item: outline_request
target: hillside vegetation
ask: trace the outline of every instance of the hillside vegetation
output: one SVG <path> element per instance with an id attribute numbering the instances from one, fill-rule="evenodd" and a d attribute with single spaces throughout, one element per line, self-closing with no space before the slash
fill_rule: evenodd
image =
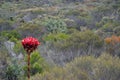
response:
<path id="1" fill-rule="evenodd" d="M 31 58 L 31 79 L 34 80 L 120 80 L 120 58 L 119 60 L 120 54 L 120 0 L 0 0 L 0 80 L 27 80 L 26 52 L 24 50 L 21 44 L 21 40 L 26 37 L 31 36 L 36 38 L 40 41 L 40 45 L 36 51 L 32 53 Z"/>

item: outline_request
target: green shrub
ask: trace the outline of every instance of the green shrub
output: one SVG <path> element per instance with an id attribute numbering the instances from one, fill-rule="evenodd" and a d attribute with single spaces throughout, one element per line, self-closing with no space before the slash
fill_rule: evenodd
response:
<path id="1" fill-rule="evenodd" d="M 15 42 L 21 38 L 20 34 L 16 31 L 14 30 L 10 31 L 3 31 L 1 32 L 1 36 L 2 36 L 8 40 Z"/>
<path id="2" fill-rule="evenodd" d="M 48 32 L 54 33 L 61 32 L 65 33 L 67 30 L 67 26 L 65 22 L 63 21 L 65 20 L 58 17 L 48 17 L 50 18 L 46 18 L 43 24 L 44 26 L 45 24 L 45 28 L 46 27 Z"/>
<path id="3" fill-rule="evenodd" d="M 34 74 L 45 72 L 43 71 L 48 70 L 48 66 L 46 62 L 44 60 L 40 55 L 39 52 L 36 51 L 32 53 L 31 56 L 30 62 L 31 64 L 31 75 L 36 75 Z M 28 65 L 24 66 L 25 74 L 26 76 L 27 72 L 27 66 Z M 27 63 L 27 55 L 25 59 L 26 61 Z"/>
<path id="4" fill-rule="evenodd" d="M 32 36 L 37 37 L 42 36 L 43 33 L 42 32 L 43 28 L 39 25 L 38 24 L 29 22 L 30 23 L 23 23 L 17 30 L 21 35 L 23 38 L 27 36 Z"/>
<path id="5" fill-rule="evenodd" d="M 63 33 L 59 33 L 55 34 L 51 33 L 49 34 L 44 38 L 46 42 L 47 41 L 56 41 L 59 40 L 57 41 L 64 40 L 65 40 L 69 38 L 70 36 L 67 34 Z"/>
<path id="6" fill-rule="evenodd" d="M 24 73 L 24 72 L 20 63 L 19 65 L 18 62 L 16 59 L 13 59 L 11 63 L 7 66 L 5 73 L 5 79 L 8 80 L 20 80 L 24 79 L 24 75 L 23 77 Z"/>
<path id="7" fill-rule="evenodd" d="M 83 32 L 76 31 L 72 33 L 68 39 L 64 42 L 62 43 L 64 43 L 62 47 L 64 47 L 65 44 L 65 48 L 68 44 L 68 48 L 72 46 L 73 46 L 77 49 L 81 48 L 82 49 L 87 52 L 86 53 L 89 53 L 87 51 L 91 48 L 91 51 L 93 51 L 93 49 L 101 48 L 103 45 L 103 41 L 100 37 L 100 36 L 89 30 L 87 30 Z"/>
<path id="8" fill-rule="evenodd" d="M 41 74 L 38 74 L 31 78 L 33 80 L 45 80 L 43 79 L 48 80 L 89 80 L 86 74 L 80 70 L 74 70 L 74 72 L 71 72 L 66 69 L 57 67 L 53 69 L 49 72 L 44 72 L 44 73 L 40 75 Z M 76 71 L 77 71 L 77 72 L 76 73 Z"/>
<path id="9" fill-rule="evenodd" d="M 93 68 L 94 68 L 93 71 L 94 73 L 95 71 L 94 76 L 96 77 L 93 77 L 97 80 L 101 79 L 110 80 L 119 80 L 120 78 L 119 79 L 120 71 L 120 64 L 119 66 L 120 62 L 120 59 L 117 57 L 111 57 L 113 56 L 106 54 L 104 54 L 98 58 Z"/>
<path id="10" fill-rule="evenodd" d="M 99 53 L 102 53 L 100 52 L 96 54 L 96 51 L 101 49 L 103 46 L 104 42 L 102 38 L 97 34 L 96 34 L 92 31 L 88 30 L 82 31 L 81 32 L 76 30 L 70 30 L 72 31 L 68 31 L 68 34 L 66 33 L 67 34 L 63 33 L 59 33 L 55 34 L 53 32 L 53 34 L 51 33 L 47 35 L 44 39 L 44 40 L 49 42 L 51 44 L 47 46 L 51 49 L 62 50 L 62 51 L 71 49 L 74 50 L 73 52 L 77 50 L 81 50 L 82 51 L 86 54 L 90 54 L 95 53 L 93 54 L 98 56 Z"/>
<path id="11" fill-rule="evenodd" d="M 71 62 L 67 64 L 63 68 L 61 67 L 56 67 L 52 69 L 48 72 L 44 72 L 43 74 L 38 74 L 32 77 L 32 80 L 119 80 L 120 70 L 120 59 L 118 57 L 114 57 L 108 54 L 105 53 L 103 54 L 99 57 L 97 58 L 93 56 L 83 56 L 76 58 Z"/>

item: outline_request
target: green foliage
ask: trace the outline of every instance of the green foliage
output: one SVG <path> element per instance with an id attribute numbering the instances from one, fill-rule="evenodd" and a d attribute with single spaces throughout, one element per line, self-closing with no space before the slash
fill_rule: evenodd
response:
<path id="1" fill-rule="evenodd" d="M 43 80 L 45 79 L 50 80 L 103 80 L 101 79 L 108 80 L 119 80 L 120 70 L 120 59 L 117 57 L 112 57 L 111 55 L 107 54 L 102 54 L 101 56 L 97 58 L 93 56 L 82 56 L 77 58 L 73 61 L 67 64 L 63 68 L 59 67 L 54 68 L 50 71 L 49 72 L 45 72 L 42 74 L 38 74 L 32 77 L 32 80 L 40 80 L 38 79 Z"/>
<path id="2" fill-rule="evenodd" d="M 102 30 L 107 32 L 108 31 L 113 31 L 115 27 L 116 29 L 116 26 L 119 26 L 119 23 L 115 22 L 109 22 L 105 24 L 104 24 L 102 28 L 101 27 Z"/>
<path id="3" fill-rule="evenodd" d="M 40 80 L 43 80 L 46 79 L 46 80 L 89 80 L 86 74 L 80 70 L 74 70 L 72 73 L 70 70 L 68 70 L 68 68 L 59 68 L 59 67 L 57 67 L 53 69 L 50 72 L 45 72 L 43 74 L 40 75 L 40 74 L 38 74 L 31 78 L 32 80 L 39 80 L 40 79 Z M 69 68 L 70 69 L 70 68 Z M 77 71 L 77 72 L 76 72 Z"/>
<path id="4" fill-rule="evenodd" d="M 6 70 L 5 75 L 6 80 L 22 80 L 23 78 L 24 71 L 23 70 L 21 64 L 18 64 L 17 60 L 13 60 L 11 64 L 8 65 Z"/>
<path id="5" fill-rule="evenodd" d="M 31 56 L 30 62 L 31 64 L 31 75 L 36 75 L 34 74 L 45 72 L 43 71 L 48 70 L 48 66 L 46 62 L 44 60 L 40 55 L 39 52 L 36 51 L 32 53 Z M 25 72 L 26 71 L 25 73 L 27 74 L 27 65 L 25 66 L 24 67 Z M 27 54 L 25 59 L 26 61 L 27 63 Z"/>
<path id="6" fill-rule="evenodd" d="M 118 25 L 119 27 L 119 22 L 113 21 L 109 21 L 111 22 L 105 22 L 107 23 L 103 24 L 102 29 L 101 27 L 102 30 L 108 32 L 106 31 L 110 32 L 108 31 L 113 31 Z"/>
<path id="7" fill-rule="evenodd" d="M 119 66 L 120 60 L 118 57 L 111 57 L 113 56 L 106 54 L 104 54 L 100 56 L 97 60 L 95 64 L 95 66 L 96 68 L 92 70 L 95 71 L 95 77 L 96 75 L 95 79 L 99 80 L 100 79 L 111 80 L 109 79 L 114 80 L 119 80 L 119 76 L 120 72 L 119 69 L 120 71 L 120 64 Z"/>
<path id="8" fill-rule="evenodd" d="M 50 33 L 42 39 L 44 39 L 44 41 L 45 41 L 51 44 L 50 45 L 50 46 L 48 47 L 52 48 L 56 47 L 57 49 L 61 49 L 66 46 L 62 46 L 65 45 L 63 43 L 67 42 L 65 41 L 69 39 L 70 35 L 65 33 L 59 33 L 53 34 L 55 33 Z M 54 47 L 49 47 L 51 46 L 52 46 Z"/>
<path id="9" fill-rule="evenodd" d="M 33 23 L 29 22 L 31 23 L 23 23 L 17 30 L 21 35 L 23 38 L 27 36 L 31 36 L 38 37 L 42 36 L 43 33 L 42 32 L 43 29 L 42 28 L 40 25 Z"/>
<path id="10" fill-rule="evenodd" d="M 36 29 L 39 27 L 37 24 L 29 23 L 24 23 L 20 28 L 20 29 L 25 30 L 35 31 L 33 30 Z"/>
<path id="11" fill-rule="evenodd" d="M 47 41 L 56 41 L 59 40 L 57 41 L 64 40 L 65 40 L 69 38 L 70 36 L 67 34 L 63 33 L 59 33 L 55 34 L 51 33 L 49 34 L 44 38 L 46 42 Z"/>
<path id="12" fill-rule="evenodd" d="M 65 22 L 64 23 L 64 19 L 60 19 L 59 17 L 49 17 L 47 18 L 46 18 L 43 24 L 46 26 L 48 32 L 55 33 L 60 32 L 65 33 L 67 30 L 67 26 Z"/>
<path id="13" fill-rule="evenodd" d="M 5 37 L 6 39 L 11 41 L 15 42 L 22 37 L 20 35 L 17 31 L 13 30 L 11 31 L 3 31 L 1 32 L 1 36 Z"/>
<path id="14" fill-rule="evenodd" d="M 99 49 L 102 48 L 104 41 L 103 43 L 103 39 L 101 39 L 99 35 L 95 34 L 93 31 L 87 30 L 86 30 L 82 32 L 75 30 L 70 30 L 69 29 L 68 34 L 62 33 L 53 34 L 51 33 L 47 35 L 44 39 L 44 40 L 49 42 L 50 44 L 51 42 L 50 49 L 52 45 L 53 47 L 59 49 L 57 50 L 61 49 L 64 50 L 71 49 L 73 48 L 77 50 L 78 49 L 79 49 L 83 50 L 87 55 L 90 51 L 90 54 L 94 52 L 92 51 L 95 51 L 95 49 Z"/>
<path id="15" fill-rule="evenodd" d="M 80 8 L 71 9 L 64 15 L 69 16 L 73 16 L 77 18 L 75 20 L 74 18 L 72 19 L 76 21 L 75 22 L 75 23 L 79 21 L 81 24 L 79 25 L 83 25 L 81 26 L 86 25 L 87 25 L 91 24 L 93 20 L 91 19 L 93 19 L 92 16 L 91 16 L 89 11 L 85 9 L 83 8 L 85 7 L 82 8 L 78 9 Z M 81 27 L 77 24 L 75 26 Z M 82 20 L 82 24 L 81 22 Z"/>
<path id="16" fill-rule="evenodd" d="M 20 53 L 25 53 L 25 51 L 21 43 L 22 42 L 17 40 L 15 45 L 13 49 L 14 49 L 15 53 L 19 54 Z"/>
<path id="17" fill-rule="evenodd" d="M 119 27 L 119 22 L 114 20 L 114 19 L 108 16 L 104 16 L 101 20 L 100 22 L 96 23 L 96 26 L 104 31 L 113 31 L 113 29 L 117 27 L 118 25 Z"/>
<path id="18" fill-rule="evenodd" d="M 70 45 L 68 46 L 73 46 L 77 48 L 81 48 L 85 50 L 91 48 L 89 47 L 94 48 L 98 48 L 102 47 L 103 43 L 103 41 L 98 35 L 93 32 L 89 30 L 87 30 L 83 32 L 76 31 L 70 35 L 71 36 L 67 39 L 66 44 Z"/>
<path id="19" fill-rule="evenodd" d="M 53 48 L 53 52 L 58 53 L 57 55 L 50 55 L 53 60 L 57 60 L 53 62 L 55 62 L 59 64 L 59 59 L 56 59 L 56 56 L 63 55 L 61 59 L 64 61 L 62 62 L 70 61 L 75 57 L 80 55 L 83 54 L 84 55 L 89 54 L 87 55 L 95 54 L 95 55 L 100 52 L 100 53 L 106 50 L 107 52 L 107 47 L 110 48 L 111 53 L 117 56 L 118 55 L 119 57 L 119 43 L 114 46 L 108 45 L 104 47 L 104 43 L 103 38 L 112 34 L 115 34 L 120 35 L 120 21 L 119 23 L 120 17 L 120 1 L 118 0 L 63 0 L 17 0 L 17 4 L 15 0 L 4 0 L 6 1 L 1 0 L 0 3 L 0 58 L 0 78 L 2 77 L 1 73 L 4 74 L 4 70 L 2 71 L 1 65 L 5 64 L 6 67 L 8 57 L 7 50 L 4 45 L 4 41 L 9 40 L 16 43 L 14 49 L 15 53 L 21 53 L 19 52 L 25 53 L 22 46 L 20 41 L 21 37 L 23 38 L 27 36 L 31 36 L 39 38 L 46 41 L 46 44 L 43 43 L 42 47 L 47 48 L 41 52 L 47 51 L 44 53 L 49 53 L 50 50 L 45 51 L 48 49 Z M 31 74 L 33 75 L 37 74 L 34 78 L 33 80 L 45 79 L 46 80 L 119 80 L 120 71 L 119 64 L 119 58 L 117 57 L 112 57 L 109 55 L 103 55 L 97 58 L 96 58 L 92 56 L 86 56 L 77 58 L 73 61 L 62 68 L 56 67 L 58 68 L 52 69 L 50 72 L 44 71 L 48 69 L 48 68 L 44 60 L 38 53 L 39 52 L 34 52 L 31 56 Z M 7 77 L 5 78 L 11 78 L 16 77 L 17 80 L 20 74 L 21 75 L 22 74 L 18 72 L 22 69 L 14 63 L 10 63 L 6 69 L 6 73 Z M 97 29 L 98 32 L 101 36 L 98 35 L 91 30 L 84 30 L 88 28 L 95 30 Z M 75 28 L 81 30 L 81 32 L 76 30 L 69 31 L 68 28 Z M 24 21 L 24 19 L 32 19 L 30 22 Z M 58 49 L 61 50 L 59 54 Z M 49 45 L 50 42 L 53 45 Z M 70 3 L 69 5 L 65 3 Z M 13 30 L 11 31 L 6 31 L 8 30 Z M 25 71 L 26 69 L 27 65 L 26 67 L 25 65 Z M 69 58 L 65 57 L 70 57 L 70 60 Z M 69 53 L 71 54 L 66 54 Z M 63 50 L 63 54 L 62 53 Z"/>

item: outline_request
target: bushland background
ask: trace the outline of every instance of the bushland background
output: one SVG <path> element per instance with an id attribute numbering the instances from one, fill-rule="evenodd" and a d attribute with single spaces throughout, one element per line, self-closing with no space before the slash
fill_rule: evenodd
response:
<path id="1" fill-rule="evenodd" d="M 0 80 L 26 80 L 26 53 L 23 49 L 21 42 L 22 39 L 28 36 L 36 37 L 41 43 L 41 44 L 36 51 L 32 53 L 31 58 L 31 79 L 34 80 L 120 80 L 120 37 L 119 39 L 120 33 L 120 0 L 0 0 Z"/>

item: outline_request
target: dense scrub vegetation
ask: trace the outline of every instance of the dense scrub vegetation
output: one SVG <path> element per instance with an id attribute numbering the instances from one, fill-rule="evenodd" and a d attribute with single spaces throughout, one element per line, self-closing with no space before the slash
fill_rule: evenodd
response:
<path id="1" fill-rule="evenodd" d="M 109 79 L 114 80 L 118 80 L 120 79 L 119 74 L 120 76 L 120 64 L 119 66 L 120 61 L 118 57 L 112 57 L 111 55 L 107 54 L 103 53 L 105 54 L 103 54 L 99 57 L 97 58 L 93 56 L 82 56 L 77 58 L 73 61 L 67 64 L 62 68 L 63 67 L 56 67 L 49 71 L 50 72 L 45 72 L 42 74 L 37 74 L 31 79 L 34 80 L 74 80 L 72 79 L 79 80 L 111 80 Z"/>
<path id="2" fill-rule="evenodd" d="M 0 3 L 0 80 L 26 80 L 26 53 L 23 49 L 21 42 L 22 38 L 30 36 L 37 38 L 41 43 L 41 44 L 36 51 L 32 53 L 31 58 L 31 72 L 32 80 L 119 80 L 120 70 L 120 58 L 119 60 L 120 54 L 120 1 L 118 0 L 61 0 L 1 0 Z"/>

